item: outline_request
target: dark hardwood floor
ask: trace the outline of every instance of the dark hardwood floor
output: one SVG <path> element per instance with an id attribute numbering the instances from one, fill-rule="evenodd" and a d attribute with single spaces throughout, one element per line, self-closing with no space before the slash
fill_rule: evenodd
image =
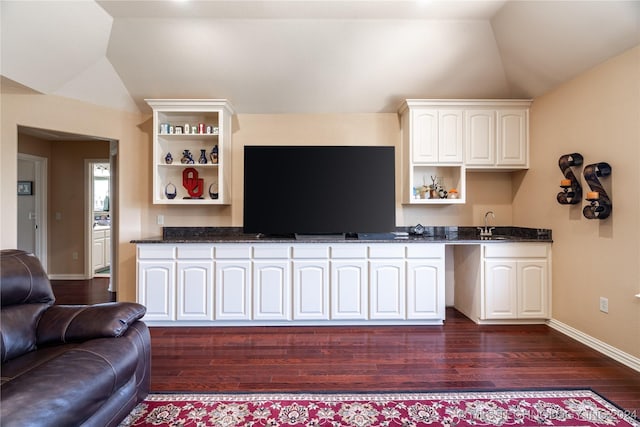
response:
<path id="1" fill-rule="evenodd" d="M 590 388 L 627 410 L 640 414 L 640 373 L 633 370 L 544 325 L 514 326 L 478 326 L 453 309 L 448 309 L 445 326 L 402 327 L 152 327 L 152 391 L 217 392 L 300 391 L 423 391 L 558 388 Z M 113 297 L 107 292 L 105 279 L 95 279 L 89 282 L 52 282 L 58 304 L 108 302 Z"/>

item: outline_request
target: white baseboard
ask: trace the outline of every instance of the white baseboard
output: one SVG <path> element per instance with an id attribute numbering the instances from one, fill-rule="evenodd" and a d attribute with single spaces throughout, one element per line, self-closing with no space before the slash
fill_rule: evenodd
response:
<path id="1" fill-rule="evenodd" d="M 552 319 L 546 322 L 548 326 L 564 334 L 613 359 L 639 372 L 640 372 L 640 359 L 599 340 L 557 320 Z"/>
<path id="2" fill-rule="evenodd" d="M 48 276 L 49 280 L 86 280 L 86 277 L 82 274 L 49 274 Z"/>

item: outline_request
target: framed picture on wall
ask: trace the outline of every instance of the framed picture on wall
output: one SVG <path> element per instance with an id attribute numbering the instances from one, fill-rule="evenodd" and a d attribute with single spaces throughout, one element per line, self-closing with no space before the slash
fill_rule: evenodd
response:
<path id="1" fill-rule="evenodd" d="M 32 195 L 33 193 L 33 182 L 31 181 L 18 181 L 17 186 L 17 193 L 19 196 L 22 195 Z"/>

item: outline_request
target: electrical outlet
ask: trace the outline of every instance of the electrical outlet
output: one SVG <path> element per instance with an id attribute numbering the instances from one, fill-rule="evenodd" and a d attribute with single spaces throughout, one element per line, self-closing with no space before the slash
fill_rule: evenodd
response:
<path id="1" fill-rule="evenodd" d="M 79 255 L 78 252 L 73 252 L 72 254 L 72 258 L 73 260 L 77 260 L 79 259 Z"/>
<path id="2" fill-rule="evenodd" d="M 157 225 L 163 225 L 164 223 L 164 215 L 157 215 Z"/>
<path id="3" fill-rule="evenodd" d="M 599 306 L 600 311 L 604 313 L 608 313 L 608 299 L 604 297 L 600 297 Z"/>

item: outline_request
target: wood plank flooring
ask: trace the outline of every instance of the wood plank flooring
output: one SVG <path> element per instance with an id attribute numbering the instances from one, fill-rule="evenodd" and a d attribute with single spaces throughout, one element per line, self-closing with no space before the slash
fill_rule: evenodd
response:
<path id="1" fill-rule="evenodd" d="M 633 370 L 544 325 L 512 326 L 478 326 L 454 309 L 447 309 L 447 323 L 443 326 L 400 327 L 152 327 L 152 391 L 206 392 L 315 391 L 423 391 L 558 388 L 590 388 L 627 410 L 640 416 L 640 373 Z M 78 303 L 79 284 L 53 283 L 58 303 Z M 100 298 L 95 290 L 86 293 L 93 302 Z M 98 289 L 100 279 L 94 279 L 90 286 Z M 110 293 L 103 291 L 103 298 L 109 301 Z"/>

